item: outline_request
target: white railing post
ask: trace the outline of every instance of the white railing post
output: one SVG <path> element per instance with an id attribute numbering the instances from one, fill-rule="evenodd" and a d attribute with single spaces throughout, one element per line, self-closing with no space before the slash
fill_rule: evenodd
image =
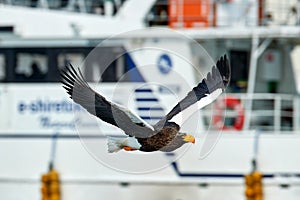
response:
<path id="1" fill-rule="evenodd" d="M 297 96 L 296 95 L 293 99 L 293 130 L 295 131 L 299 130 L 300 126 L 299 128 L 300 124 L 300 119 L 299 110 L 300 112 L 299 97 Z"/>
<path id="2" fill-rule="evenodd" d="M 274 101 L 274 131 L 280 131 L 281 125 L 281 97 L 280 95 L 276 95 L 274 99 L 275 103 Z"/>
<path id="3" fill-rule="evenodd" d="M 49 8 L 48 0 L 39 0 L 38 2 L 38 6 L 42 8 L 47 9 Z"/>

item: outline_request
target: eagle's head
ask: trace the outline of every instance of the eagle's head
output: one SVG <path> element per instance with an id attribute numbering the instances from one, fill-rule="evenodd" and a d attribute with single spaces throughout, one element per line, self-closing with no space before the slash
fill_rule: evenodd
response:
<path id="1" fill-rule="evenodd" d="M 189 134 L 183 134 L 182 137 L 183 141 L 187 143 L 189 142 L 194 144 L 195 143 L 195 139 L 193 135 Z"/>
<path id="2" fill-rule="evenodd" d="M 195 139 L 193 135 L 188 134 L 184 133 L 179 133 L 173 140 L 164 147 L 159 150 L 165 152 L 170 152 L 175 150 L 179 148 L 183 145 L 187 143 L 195 143 Z"/>

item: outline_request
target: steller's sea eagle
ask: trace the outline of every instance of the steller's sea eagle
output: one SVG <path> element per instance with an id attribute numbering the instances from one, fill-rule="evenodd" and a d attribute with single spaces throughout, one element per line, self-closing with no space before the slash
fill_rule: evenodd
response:
<path id="1" fill-rule="evenodd" d="M 195 139 L 192 135 L 180 132 L 180 126 L 170 120 L 176 115 L 198 101 L 210 98 L 209 104 L 216 99 L 225 89 L 228 86 L 230 77 L 230 64 L 225 54 L 218 60 L 216 64 L 203 80 L 195 87 L 164 117 L 153 126 L 150 125 L 126 108 L 115 103 L 109 101 L 103 96 L 92 89 L 85 80 L 79 68 L 76 70 L 70 63 L 61 73 L 63 86 L 74 102 L 79 104 L 91 114 L 110 124 L 111 124 L 123 130 L 128 136 L 127 138 L 108 138 L 108 153 L 116 152 L 122 149 L 129 151 L 137 150 L 145 152 L 161 151 L 168 152 L 175 150 L 186 143 L 195 143 Z"/>

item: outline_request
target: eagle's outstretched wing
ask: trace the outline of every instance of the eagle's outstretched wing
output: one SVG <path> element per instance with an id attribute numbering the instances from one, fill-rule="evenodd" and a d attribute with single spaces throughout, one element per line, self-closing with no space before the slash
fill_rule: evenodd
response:
<path id="1" fill-rule="evenodd" d="M 80 104 L 84 108 L 91 114 L 96 116 L 102 120 L 115 126 L 123 130 L 127 135 L 139 137 L 141 138 L 148 137 L 155 134 L 153 131 L 153 127 L 148 124 L 143 120 L 126 108 L 120 105 L 111 102 L 107 100 L 101 95 L 93 90 L 84 79 L 80 69 L 76 70 L 74 68 L 70 63 L 61 73 L 63 86 L 74 102 Z"/>
<path id="2" fill-rule="evenodd" d="M 217 61 L 216 66 L 212 66 L 212 71 L 208 73 L 206 78 L 205 78 L 195 87 L 188 93 L 186 97 L 181 100 L 167 115 L 154 125 L 154 130 L 159 130 L 170 120 L 176 115 L 185 109 L 192 105 L 198 101 L 203 100 L 207 97 L 210 99 L 204 103 L 202 107 L 210 103 L 218 97 L 225 89 L 229 83 L 230 75 L 230 67 L 229 62 L 225 54 L 224 56 Z"/>

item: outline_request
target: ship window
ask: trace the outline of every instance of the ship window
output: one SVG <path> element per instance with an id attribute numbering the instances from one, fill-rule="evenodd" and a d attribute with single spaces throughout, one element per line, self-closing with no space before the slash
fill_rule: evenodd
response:
<path id="1" fill-rule="evenodd" d="M 146 22 L 147 22 L 149 26 L 157 26 L 168 25 L 168 4 L 167 0 L 157 0 L 152 8 L 148 14 L 146 18 Z"/>
<path id="2" fill-rule="evenodd" d="M 140 73 L 132 59 L 128 54 L 124 54 L 112 62 L 103 72 L 101 76 L 101 81 L 104 82 L 143 82 L 145 81 L 143 77 Z"/>
<path id="3" fill-rule="evenodd" d="M 247 88 L 248 81 L 249 61 L 249 52 L 247 51 L 241 51 L 233 50 L 231 51 L 230 52 L 230 63 L 232 67 L 231 68 L 231 75 L 230 88 L 232 92 L 238 93 L 242 93 L 246 92 Z"/>
<path id="4" fill-rule="evenodd" d="M 122 78 L 124 74 L 125 72 L 126 74 L 126 65 L 125 61 L 124 54 L 125 49 L 122 47 L 113 46 L 115 47 L 97 47 L 92 50 L 89 54 L 86 59 L 84 63 L 85 67 L 84 68 L 84 75 L 87 81 L 92 82 L 116 82 L 121 81 L 120 78 Z"/>
<path id="5" fill-rule="evenodd" d="M 84 49 L 84 51 L 75 51 L 71 49 L 72 52 L 58 52 L 56 61 L 58 68 L 62 69 L 67 65 L 65 64 L 71 63 L 75 68 L 80 67 L 84 77 L 86 81 L 91 82 L 143 82 L 144 80 L 141 74 L 137 68 L 136 64 L 129 54 L 127 54 L 122 46 L 104 47 L 96 47 L 92 49 Z"/>
<path id="6" fill-rule="evenodd" d="M 5 63 L 5 56 L 2 54 L 0 54 L 0 81 L 4 81 L 6 76 Z"/>
<path id="7" fill-rule="evenodd" d="M 84 54 L 80 53 L 62 53 L 57 56 L 58 67 L 61 69 L 63 69 L 66 65 L 70 63 L 71 64 L 75 67 L 80 67 L 82 63 L 84 60 Z"/>
<path id="8" fill-rule="evenodd" d="M 120 80 L 120 79 L 123 75 L 125 70 L 124 57 L 122 56 L 112 62 L 104 71 L 101 77 L 103 82 L 115 82 Z"/>
<path id="9" fill-rule="evenodd" d="M 102 63 L 98 62 L 94 62 L 92 63 L 90 69 L 87 71 L 93 71 L 88 73 L 92 74 L 90 75 L 92 76 L 88 78 L 89 81 L 96 82 L 100 81 L 103 82 L 118 82 L 124 73 L 125 69 L 124 59 L 122 56 L 112 62 L 105 68 L 102 67 L 104 66 Z"/>
<path id="10" fill-rule="evenodd" d="M 15 69 L 16 81 L 34 82 L 43 81 L 48 71 L 47 60 L 47 58 L 45 54 L 37 53 L 31 53 L 24 52 L 20 53 L 16 53 L 16 65 Z"/>

